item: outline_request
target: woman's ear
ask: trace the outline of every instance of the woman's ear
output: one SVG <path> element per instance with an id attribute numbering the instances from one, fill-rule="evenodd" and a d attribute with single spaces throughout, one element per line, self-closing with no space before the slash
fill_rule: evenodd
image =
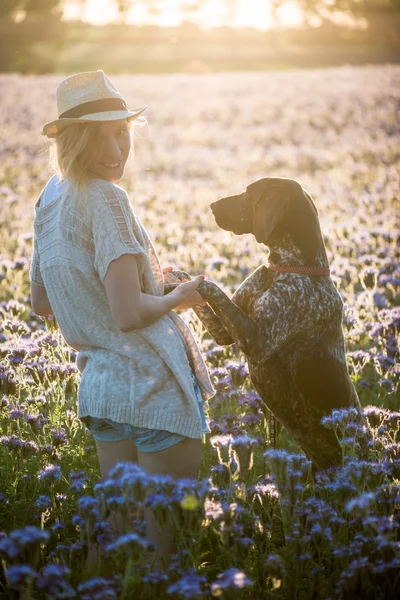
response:
<path id="1" fill-rule="evenodd" d="M 282 187 L 274 186 L 264 191 L 254 205 L 253 222 L 253 230 L 257 241 L 268 246 L 268 241 L 276 226 L 282 221 L 288 202 L 288 192 L 283 190 Z"/>

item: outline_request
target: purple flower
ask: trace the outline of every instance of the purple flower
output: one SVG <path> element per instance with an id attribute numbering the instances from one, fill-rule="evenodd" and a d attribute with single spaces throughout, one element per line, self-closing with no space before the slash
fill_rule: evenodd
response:
<path id="1" fill-rule="evenodd" d="M 38 478 L 41 481 L 52 483 L 58 482 L 61 478 L 61 469 L 59 465 L 53 465 L 48 465 L 39 473 Z"/>
<path id="2" fill-rule="evenodd" d="M 6 576 L 12 587 L 26 589 L 30 582 L 34 580 L 38 577 L 38 573 L 34 569 L 28 565 L 22 564 L 18 564 L 9 566 L 6 571 Z"/>
<path id="3" fill-rule="evenodd" d="M 37 443 L 32 440 L 26 440 L 23 445 L 22 452 L 23 456 L 26 457 L 36 454 L 39 452 L 39 447 Z"/>
<path id="4" fill-rule="evenodd" d="M 206 577 L 197 574 L 193 571 L 183 576 L 176 582 L 168 586 L 167 591 L 168 594 L 176 594 L 182 598 L 188 599 L 201 597 L 204 593 L 204 585 L 206 582 Z"/>
<path id="5" fill-rule="evenodd" d="M 24 410 L 23 410 L 19 408 L 14 408 L 10 410 L 9 414 L 9 418 L 12 420 L 17 420 L 22 417 L 24 416 Z"/>
<path id="6" fill-rule="evenodd" d="M 251 410 L 256 413 L 258 413 L 262 405 L 262 400 L 258 393 L 253 390 L 252 391 L 246 392 L 239 401 L 239 406 L 247 406 Z"/>
<path id="7" fill-rule="evenodd" d="M 366 417 L 369 423 L 372 428 L 376 428 L 380 426 L 383 422 L 388 420 L 390 413 L 386 409 L 373 405 L 369 405 L 363 408 L 363 413 Z"/>
<path id="8" fill-rule="evenodd" d="M 49 496 L 45 495 L 39 495 L 35 503 L 36 508 L 37 508 L 42 512 L 46 511 L 47 509 L 51 507 L 51 499 Z"/>
<path id="9" fill-rule="evenodd" d="M 51 528 L 54 533 L 57 533 L 66 529 L 66 527 L 63 523 L 57 522 L 53 524 Z"/>
<path id="10" fill-rule="evenodd" d="M 76 597 L 76 593 L 70 584 L 66 581 L 67 577 L 71 574 L 71 570 L 67 566 L 56 563 L 50 563 L 44 567 L 41 574 L 36 583 L 37 588 L 45 590 L 47 594 L 56 598 L 72 598 Z"/>
<path id="11" fill-rule="evenodd" d="M 21 548 L 35 546 L 35 545 L 48 542 L 50 538 L 50 532 L 42 529 L 35 526 L 27 526 L 27 527 L 20 529 L 15 530 L 11 532 L 9 538 L 18 544 Z"/>
<path id="12" fill-rule="evenodd" d="M 79 493 L 83 491 L 87 487 L 87 483 L 89 479 L 85 471 L 82 470 L 77 472 L 70 472 L 69 476 L 71 481 L 69 488 L 70 491 L 74 491 Z"/>
<path id="13" fill-rule="evenodd" d="M 6 560 L 13 560 L 23 552 L 26 550 L 32 553 L 35 548 L 42 544 L 48 543 L 50 536 L 50 532 L 34 526 L 28 526 L 24 528 L 12 531 L 8 537 L 5 535 L 0 538 L 0 556 L 6 557 Z"/>
<path id="14" fill-rule="evenodd" d="M 334 429 L 338 428 L 344 431 L 344 429 L 349 422 L 358 417 L 358 413 L 357 409 L 352 407 L 344 409 L 333 409 L 330 415 L 322 418 L 321 423 L 328 429 Z"/>
<path id="15" fill-rule="evenodd" d="M 20 554 L 21 550 L 18 544 L 14 541 L 5 535 L 2 537 L 0 537 L 0 556 L 8 560 L 12 560 L 16 558 Z"/>
<path id="16" fill-rule="evenodd" d="M 117 590 L 115 588 L 115 583 L 111 580 L 99 577 L 95 577 L 79 585 L 78 586 L 78 590 L 81 600 L 118 600 Z"/>
<path id="17" fill-rule="evenodd" d="M 353 363 L 356 365 L 360 365 L 365 366 L 370 360 L 370 354 L 367 352 L 362 350 L 359 350 L 355 351 L 347 352 L 347 356 L 352 359 Z"/>
<path id="18" fill-rule="evenodd" d="M 74 515 L 71 520 L 71 521 L 76 527 L 83 528 L 85 524 L 85 522 L 83 518 L 79 515 Z"/>
<path id="19" fill-rule="evenodd" d="M 123 550 L 128 554 L 136 553 L 140 553 L 148 547 L 147 541 L 133 532 L 131 532 L 126 534 L 119 536 L 116 541 L 110 544 L 106 547 L 106 551 L 110 552 L 115 551 Z"/>
<path id="20" fill-rule="evenodd" d="M 348 501 L 345 506 L 346 511 L 352 515 L 367 516 L 370 511 L 370 505 L 374 502 L 375 498 L 375 494 L 366 492 L 359 495 L 359 496 Z"/>
<path id="21" fill-rule="evenodd" d="M 206 498 L 204 505 L 205 517 L 211 519 L 217 521 L 223 517 L 225 509 L 221 503 L 217 501 Z"/>
<path id="22" fill-rule="evenodd" d="M 231 442 L 231 446 L 233 449 L 244 448 L 249 449 L 254 446 L 258 444 L 258 440 L 250 437 L 246 435 L 242 436 L 240 436 L 233 438 Z"/>
<path id="23" fill-rule="evenodd" d="M 123 495 L 119 496 L 113 496 L 109 497 L 106 499 L 106 503 L 107 507 L 111 510 L 118 510 L 125 511 L 127 508 L 126 501 Z"/>
<path id="24" fill-rule="evenodd" d="M 48 419 L 39 414 L 30 413 L 25 416 L 25 420 L 31 427 L 33 431 L 41 430 L 46 423 L 48 423 Z"/>
<path id="25" fill-rule="evenodd" d="M 242 589 L 253 585 L 253 581 L 242 571 L 235 568 L 230 568 L 217 576 L 217 581 L 211 584 L 211 590 L 213 595 L 222 595 L 224 590 L 231 590 Z"/>
<path id="26" fill-rule="evenodd" d="M 38 347 L 39 346 L 49 347 L 56 348 L 58 345 L 58 341 L 56 337 L 51 333 L 47 333 L 37 340 Z"/>
<path id="27" fill-rule="evenodd" d="M 0 444 L 1 444 L 10 448 L 10 450 L 18 450 L 22 449 L 24 445 L 24 441 L 22 439 L 15 435 L 10 435 L 12 436 L 4 436 L 0 437 Z"/>
<path id="28" fill-rule="evenodd" d="M 55 448 L 63 444 L 67 441 L 67 437 L 66 433 L 64 429 L 58 430 L 60 431 L 52 429 L 51 432 L 52 442 Z"/>
<path id="29" fill-rule="evenodd" d="M 83 518 L 94 517 L 99 517 L 100 513 L 99 500 L 96 498 L 89 496 L 79 497 L 77 505 L 78 505 L 78 511 Z"/>

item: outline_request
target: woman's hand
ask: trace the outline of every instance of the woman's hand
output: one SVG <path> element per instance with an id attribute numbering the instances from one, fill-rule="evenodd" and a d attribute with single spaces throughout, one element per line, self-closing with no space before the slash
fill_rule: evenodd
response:
<path id="1" fill-rule="evenodd" d="M 165 284 L 176 283 L 180 283 L 180 281 L 177 277 L 172 274 L 173 268 L 174 267 L 170 266 L 162 269 L 163 274 L 164 278 L 164 286 Z"/>
<path id="2" fill-rule="evenodd" d="M 204 306 L 206 305 L 206 302 L 200 295 L 196 290 L 196 289 L 204 279 L 204 275 L 199 275 L 193 279 L 184 283 L 180 283 L 170 294 L 170 296 L 179 296 L 181 302 L 174 309 L 181 310 L 191 308 L 197 305 Z"/>

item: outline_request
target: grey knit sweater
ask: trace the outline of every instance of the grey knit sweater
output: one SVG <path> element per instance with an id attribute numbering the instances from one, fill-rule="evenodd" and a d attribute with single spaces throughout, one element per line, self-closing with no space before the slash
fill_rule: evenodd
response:
<path id="1" fill-rule="evenodd" d="M 112 318 L 103 283 L 110 262 L 124 254 L 137 255 L 142 292 L 155 295 L 163 295 L 163 274 L 156 252 L 145 229 L 133 211 L 126 193 L 121 187 L 94 177 L 85 193 L 78 194 L 69 184 L 50 204 L 40 206 L 40 197 L 34 208 L 34 246 L 30 270 L 30 280 L 45 288 L 61 332 L 67 343 L 79 352 L 77 362 L 81 375 L 78 393 L 78 417 L 93 416 L 144 427 L 167 430 L 192 438 L 200 438 L 202 427 L 189 366 L 193 369 L 205 402 L 215 393 L 199 349 L 186 323 L 173 310 L 146 328 L 125 333 L 120 330 Z"/>

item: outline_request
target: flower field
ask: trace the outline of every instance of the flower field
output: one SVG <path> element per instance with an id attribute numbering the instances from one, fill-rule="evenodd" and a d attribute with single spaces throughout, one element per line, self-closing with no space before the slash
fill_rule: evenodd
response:
<path id="1" fill-rule="evenodd" d="M 344 321 L 348 366 L 373 435 L 366 445 L 350 412 L 337 411 L 324 423 L 335 430 L 343 449 L 343 468 L 311 477 L 310 464 L 284 429 L 279 432 L 277 450 L 269 448 L 268 415 L 261 410 L 261 400 L 250 384 L 245 359 L 236 346 L 217 347 L 191 310 L 181 314 L 194 330 L 218 392 L 209 405 L 211 435 L 204 438 L 200 480 L 174 482 L 165 477 L 148 477 L 134 465 L 117 465 L 106 482 L 101 482 L 93 436 L 77 418 L 76 398 L 80 375 L 75 363 L 77 353 L 65 343 L 55 323 L 34 314 L 30 304 L 29 264 L 32 251 L 33 204 L 50 176 L 45 141 L 38 135 L 42 125 L 56 116 L 55 88 L 64 76 L 0 75 L 0 244 L 0 598 L 9 599 L 147 600 L 170 599 L 388 600 L 400 597 L 400 219 L 400 67 L 384 65 L 281 72 L 202 75 L 112 76 L 131 109 L 147 104 L 148 125 L 138 131 L 133 159 L 121 184 L 129 193 L 131 204 L 150 234 L 163 266 L 173 265 L 192 274 L 205 273 L 230 295 L 243 279 L 267 258 L 267 250 L 250 235 L 236 236 L 217 228 L 208 205 L 219 197 L 241 192 L 251 182 L 266 175 L 296 178 L 313 197 L 319 213 L 334 281 L 345 303 Z M 158 521 L 173 520 L 179 547 L 169 569 L 162 574 L 151 571 L 141 511 L 144 505 L 152 507 Z M 128 532 L 116 536 L 105 520 L 109 509 L 138 511 Z M 95 545 L 102 555 L 100 571 L 91 570 L 85 565 L 88 545 Z"/>

